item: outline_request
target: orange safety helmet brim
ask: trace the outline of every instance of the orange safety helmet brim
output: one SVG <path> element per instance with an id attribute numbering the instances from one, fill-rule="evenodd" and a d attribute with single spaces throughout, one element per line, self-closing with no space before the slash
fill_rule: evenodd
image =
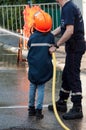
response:
<path id="1" fill-rule="evenodd" d="M 35 12 L 34 19 L 34 28 L 39 31 L 42 32 L 49 32 L 51 30 L 52 26 L 52 19 L 50 15 L 42 10 L 38 11 L 36 14 Z"/>

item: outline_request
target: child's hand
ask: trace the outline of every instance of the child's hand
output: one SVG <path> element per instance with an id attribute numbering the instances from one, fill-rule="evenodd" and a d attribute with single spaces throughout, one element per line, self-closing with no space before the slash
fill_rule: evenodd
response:
<path id="1" fill-rule="evenodd" d="M 56 48 L 53 44 L 49 49 L 50 54 L 51 54 L 56 51 Z"/>

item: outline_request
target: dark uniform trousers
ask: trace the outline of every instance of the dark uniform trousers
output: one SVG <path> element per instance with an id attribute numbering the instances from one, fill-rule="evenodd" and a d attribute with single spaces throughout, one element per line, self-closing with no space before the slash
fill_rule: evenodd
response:
<path id="1" fill-rule="evenodd" d="M 80 78 L 80 69 L 81 61 L 83 53 L 81 52 L 82 53 L 74 52 L 75 53 L 68 52 L 66 56 L 65 65 L 62 76 L 62 86 L 60 92 L 60 98 L 66 100 L 64 99 L 68 99 L 70 92 L 71 94 L 71 101 L 74 103 L 81 104 L 82 94 L 82 90 Z"/>

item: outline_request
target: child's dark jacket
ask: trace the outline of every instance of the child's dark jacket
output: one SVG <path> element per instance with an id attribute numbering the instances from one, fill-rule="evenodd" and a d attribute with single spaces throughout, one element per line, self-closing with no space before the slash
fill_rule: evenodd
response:
<path id="1" fill-rule="evenodd" d="M 28 78 L 30 81 L 31 82 L 37 84 L 42 84 L 51 79 L 53 74 L 53 70 L 52 59 L 50 52 L 49 54 L 49 49 L 50 45 L 55 43 L 53 34 L 49 33 L 51 32 L 45 34 L 37 31 L 35 31 L 30 37 L 29 42 L 28 40 L 28 45 L 30 49 L 29 50 L 27 58 L 29 66 L 28 77 Z"/>

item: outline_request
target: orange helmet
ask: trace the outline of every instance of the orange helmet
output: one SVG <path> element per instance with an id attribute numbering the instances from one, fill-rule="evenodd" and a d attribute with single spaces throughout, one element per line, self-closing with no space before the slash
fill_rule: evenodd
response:
<path id="1" fill-rule="evenodd" d="M 49 32 L 51 30 L 52 26 L 52 19 L 50 15 L 42 10 L 41 10 L 37 12 L 36 12 L 34 16 L 34 28 L 39 31 L 42 32 Z"/>

